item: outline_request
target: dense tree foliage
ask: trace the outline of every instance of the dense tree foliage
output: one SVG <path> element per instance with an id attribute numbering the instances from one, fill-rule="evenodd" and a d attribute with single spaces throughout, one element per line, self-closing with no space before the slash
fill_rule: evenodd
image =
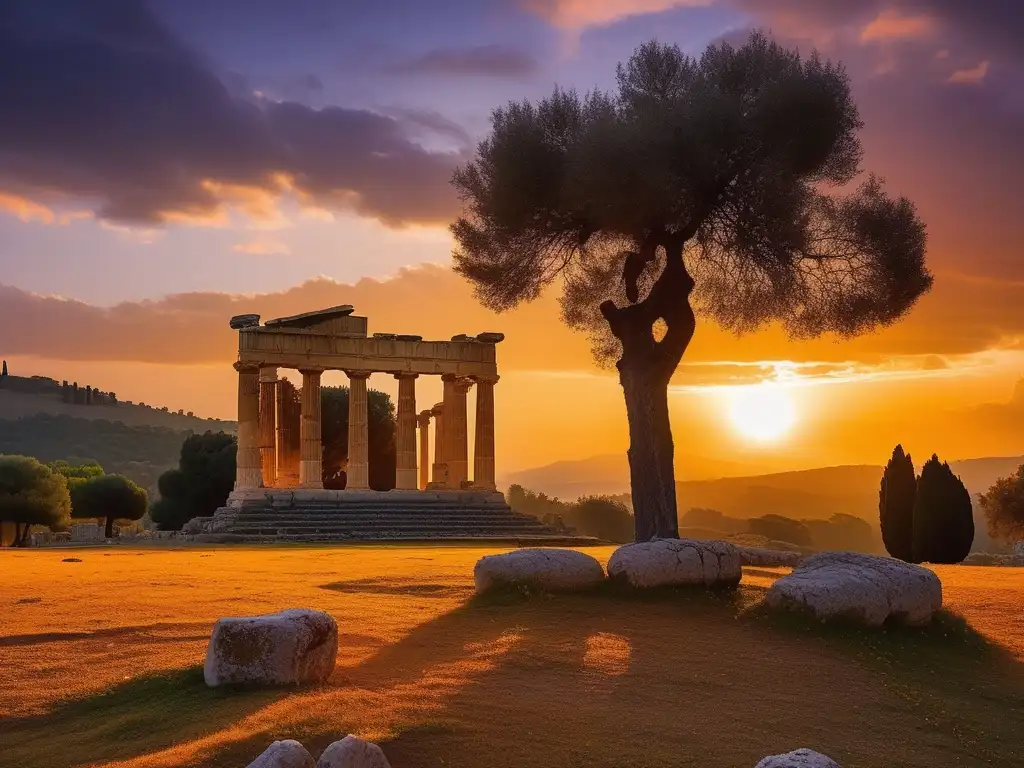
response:
<path id="1" fill-rule="evenodd" d="M 392 490 L 395 486 L 396 473 L 396 420 L 395 407 L 388 393 L 370 389 L 368 393 L 368 428 L 369 484 L 372 489 L 380 491 Z M 325 488 L 344 489 L 348 456 L 348 413 L 349 387 L 322 387 L 321 392 L 321 422 L 323 453 L 323 480 Z"/>
<path id="2" fill-rule="evenodd" d="M 974 537 L 974 521 L 970 494 L 960 480 L 952 471 L 947 463 L 941 463 L 935 454 L 923 466 L 917 485 L 913 523 L 913 562 L 959 563 L 969 554 Z"/>
<path id="3" fill-rule="evenodd" d="M 993 539 L 1009 543 L 1024 541 L 1024 464 L 1014 474 L 1008 477 L 999 479 L 983 494 L 978 498 L 986 517 L 989 534 Z"/>
<path id="4" fill-rule="evenodd" d="M 615 360 L 624 394 L 630 433 L 629 458 L 637 540 L 676 535 L 678 529 L 667 386 L 694 334 L 696 311 L 737 332 L 777 322 L 796 338 L 831 332 L 848 337 L 898 320 L 932 284 L 924 263 L 926 231 L 910 200 L 888 198 L 879 179 L 871 177 L 844 198 L 828 190 L 848 186 L 860 174 L 860 121 L 844 68 L 813 56 L 805 59 L 756 33 L 740 49 L 721 42 L 695 60 L 674 46 L 646 42 L 619 71 L 616 93 L 592 92 L 585 96 L 559 89 L 538 103 L 511 103 L 494 111 L 490 136 L 480 143 L 475 160 L 456 172 L 454 179 L 466 211 L 453 225 L 455 268 L 472 282 L 482 303 L 500 311 L 537 297 L 548 284 L 563 283 L 563 317 L 570 326 L 589 332 L 599 361 Z"/>
<path id="5" fill-rule="evenodd" d="M 73 484 L 70 489 L 72 507 L 70 516 L 77 519 L 93 519 L 105 522 L 105 538 L 112 538 L 114 522 L 119 520 L 130 521 L 139 520 L 145 515 L 148 505 L 148 497 L 146 491 L 124 476 L 115 474 L 89 477 Z"/>
<path id="6" fill-rule="evenodd" d="M 14 455 L 0 455 L 0 521 L 13 523 L 15 527 L 14 544 L 19 545 L 27 544 L 32 526 L 39 526 L 58 527 L 66 523 L 70 515 L 71 506 L 68 488 L 65 478 L 34 458 Z"/>
<path id="7" fill-rule="evenodd" d="M 601 496 L 580 497 L 576 502 L 567 502 L 525 489 L 519 485 L 511 485 L 506 497 L 509 504 L 515 511 L 531 515 L 550 524 L 560 522 L 581 534 L 616 543 L 624 543 L 633 540 L 634 525 L 631 513 L 625 505 L 609 497 Z"/>
<path id="8" fill-rule="evenodd" d="M 880 525 L 883 542 L 887 551 L 891 556 L 908 562 L 913 560 L 914 512 L 917 489 L 917 481 L 911 456 L 905 453 L 901 445 L 897 445 L 884 471 L 879 492 L 879 509 Z"/>
<path id="9" fill-rule="evenodd" d="M 160 530 L 179 530 L 186 522 L 194 517 L 211 515 L 225 503 L 233 487 L 236 473 L 237 440 L 235 436 L 221 432 L 207 432 L 200 435 L 190 435 L 181 446 L 178 468 L 170 470 L 161 475 L 158 482 L 160 497 L 150 508 L 150 517 Z"/>
<path id="10" fill-rule="evenodd" d="M 81 462 L 71 462 L 64 460 L 50 462 L 48 466 L 54 471 L 65 477 L 69 482 L 73 480 L 87 480 L 105 475 L 105 471 L 99 463 L 93 460 L 88 460 Z"/>

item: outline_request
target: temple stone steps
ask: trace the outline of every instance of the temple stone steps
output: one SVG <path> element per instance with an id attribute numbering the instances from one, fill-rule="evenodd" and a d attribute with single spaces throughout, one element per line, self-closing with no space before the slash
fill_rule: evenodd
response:
<path id="1" fill-rule="evenodd" d="M 535 518 L 511 510 L 501 494 L 490 492 L 347 492 L 309 490 L 286 492 L 268 491 L 233 499 L 211 519 L 206 531 L 246 541 L 289 541 L 322 542 L 352 540 L 456 540 L 583 544 L 595 543 L 591 537 L 577 537 L 573 532 L 545 525 Z"/>

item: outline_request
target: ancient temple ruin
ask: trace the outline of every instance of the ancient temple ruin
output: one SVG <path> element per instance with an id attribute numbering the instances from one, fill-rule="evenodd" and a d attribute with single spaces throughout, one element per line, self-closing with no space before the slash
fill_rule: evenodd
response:
<path id="1" fill-rule="evenodd" d="M 494 388 L 498 378 L 495 346 L 505 338 L 499 332 L 452 336 L 448 341 L 430 341 L 414 334 L 368 333 L 368 318 L 354 315 L 352 306 L 343 305 L 260 323 L 258 314 L 232 317 L 230 326 L 238 331 L 238 441 L 236 481 L 227 504 L 212 519 L 200 519 L 193 527 L 208 533 L 235 533 L 254 539 L 267 537 L 305 539 L 431 537 L 435 536 L 542 537 L 563 534 L 510 510 L 495 485 Z M 398 382 L 395 491 L 377 492 L 369 488 L 367 379 L 374 373 L 394 376 Z M 344 491 L 323 489 L 320 378 L 328 370 L 343 371 L 349 380 L 348 461 Z M 443 379 L 442 402 L 417 410 L 416 385 L 418 377 L 434 375 Z M 279 376 L 280 369 L 295 369 L 302 375 L 301 406 L 296 411 L 283 391 L 290 384 Z M 468 454 L 468 407 L 470 390 L 475 389 L 475 434 L 472 464 Z M 432 422 L 434 450 L 430 461 Z"/>

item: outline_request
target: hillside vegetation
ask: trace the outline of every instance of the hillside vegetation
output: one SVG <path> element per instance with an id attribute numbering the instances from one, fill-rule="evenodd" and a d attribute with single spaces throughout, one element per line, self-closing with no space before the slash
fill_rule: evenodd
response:
<path id="1" fill-rule="evenodd" d="M 0 454 L 17 454 L 35 457 L 45 463 L 61 460 L 77 465 L 91 459 L 97 462 L 109 473 L 124 475 L 156 496 L 156 480 L 162 472 L 176 466 L 181 446 L 190 431 L 163 426 L 133 425 L 98 418 L 88 419 L 62 415 L 37 414 L 13 420 L 0 420 Z"/>

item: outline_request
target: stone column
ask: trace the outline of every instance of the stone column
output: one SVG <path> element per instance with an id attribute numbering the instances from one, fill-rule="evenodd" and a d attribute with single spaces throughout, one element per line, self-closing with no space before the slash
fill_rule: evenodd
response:
<path id="1" fill-rule="evenodd" d="M 362 491 L 369 490 L 368 475 L 369 466 L 368 451 L 368 414 L 367 381 L 370 374 L 366 372 L 346 372 L 350 382 L 348 437 L 348 461 L 346 490 Z"/>
<path id="2" fill-rule="evenodd" d="M 416 374 L 397 374 L 399 388 L 396 427 L 396 490 L 415 490 L 417 486 L 417 463 L 415 386 Z"/>
<path id="3" fill-rule="evenodd" d="M 299 399 L 299 407 L 296 407 L 292 395 L 296 389 L 287 379 L 279 379 L 277 385 L 278 405 L 277 409 L 278 431 L 277 458 L 278 462 L 277 487 L 295 488 L 299 483 L 301 444 L 301 393 Z"/>
<path id="4" fill-rule="evenodd" d="M 259 424 L 260 438 L 261 470 L 264 487 L 275 487 L 277 483 L 276 417 L 277 403 L 277 369 L 273 367 L 260 368 Z"/>
<path id="5" fill-rule="evenodd" d="M 482 490 L 492 491 L 496 489 L 495 478 L 494 400 L 494 385 L 498 380 L 498 376 L 488 377 L 476 377 L 477 390 L 476 397 L 476 412 L 474 469 L 473 486 Z"/>
<path id="6" fill-rule="evenodd" d="M 299 473 L 300 488 L 310 489 L 322 489 L 321 396 L 320 386 L 322 370 L 300 370 L 303 377 L 301 395 L 301 422 L 300 429 L 301 447 Z"/>
<path id="7" fill-rule="evenodd" d="M 238 374 L 238 439 L 235 490 L 258 488 L 263 487 L 260 459 L 259 436 L 259 374 L 260 370 L 259 365 L 237 362 L 233 365 Z"/>
<path id="8" fill-rule="evenodd" d="M 459 378 L 453 382 L 452 409 L 452 435 L 450 439 L 451 451 L 448 458 L 448 487 L 458 490 L 463 488 L 463 484 L 468 478 L 468 437 L 467 394 L 472 384 L 471 379 Z"/>
<path id="9" fill-rule="evenodd" d="M 430 462 L 429 449 L 430 445 L 429 432 L 431 414 L 431 410 L 424 410 L 417 415 L 417 425 L 419 429 L 419 488 L 422 490 L 426 489 L 430 478 Z"/>
<path id="10" fill-rule="evenodd" d="M 445 434 L 444 402 L 435 404 L 431 412 L 434 418 L 435 424 L 434 457 L 430 487 L 441 488 L 445 487 L 446 475 L 445 447 L 446 443 Z"/>
<path id="11" fill-rule="evenodd" d="M 452 463 L 455 458 L 455 421 L 457 417 L 455 411 L 455 403 L 456 397 L 455 384 L 459 377 L 451 374 L 442 375 L 443 387 L 443 412 L 442 421 L 443 425 L 441 443 L 443 461 L 445 466 L 444 485 L 448 488 L 457 487 L 452 484 L 453 477 Z"/>

